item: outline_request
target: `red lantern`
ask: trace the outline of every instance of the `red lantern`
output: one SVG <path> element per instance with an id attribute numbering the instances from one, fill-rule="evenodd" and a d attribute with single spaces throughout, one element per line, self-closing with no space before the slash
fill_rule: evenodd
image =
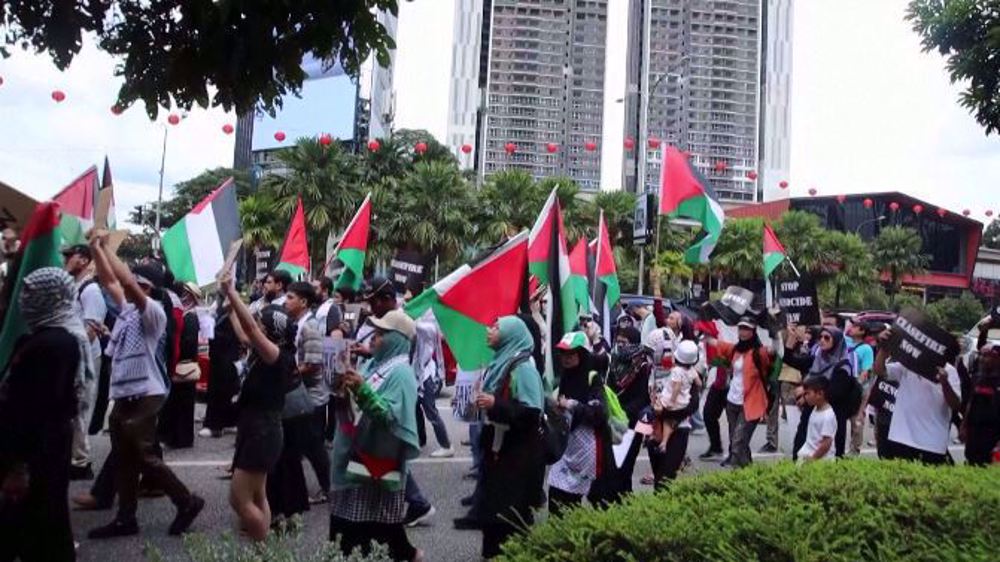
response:
<path id="1" fill-rule="evenodd" d="M 51 94 L 52 99 L 58 103 L 61 103 L 66 97 L 63 91 L 59 90 L 54 90 Z"/>
<path id="2" fill-rule="evenodd" d="M 283 142 L 285 140 L 286 136 L 284 132 L 282 131 L 278 131 L 274 133 L 274 139 L 279 142 Z"/>
<path id="3" fill-rule="evenodd" d="M 507 154 L 511 155 L 516 151 L 517 147 L 514 143 L 510 142 L 509 142 L 507 143 L 506 143 L 504 148 Z"/>
<path id="4" fill-rule="evenodd" d="M 318 142 L 324 147 L 328 146 L 332 143 L 332 139 L 331 135 L 327 133 L 324 133 L 320 135 Z"/>
<path id="5" fill-rule="evenodd" d="M 992 217 L 993 215 L 994 214 L 992 210 L 987 210 L 985 213 L 986 216 L 988 217 Z"/>
<path id="6" fill-rule="evenodd" d="M 2 86 L 4 81 L 2 77 L 0 77 L 0 86 Z"/>
<path id="7" fill-rule="evenodd" d="M 635 145 L 635 143 L 634 139 L 630 137 L 626 137 L 624 140 L 624 148 L 629 151 L 633 150 Z"/>
<path id="8" fill-rule="evenodd" d="M 967 217 L 970 216 L 971 212 L 969 209 L 964 209 L 966 210 L 963 210 L 962 214 Z"/>
<path id="9" fill-rule="evenodd" d="M 228 135 L 233 133 L 234 129 L 232 125 L 227 123 L 223 125 L 222 130 L 224 133 Z"/>
<path id="10" fill-rule="evenodd" d="M 376 139 L 372 139 L 367 143 L 367 147 L 370 152 L 377 152 L 380 148 L 380 142 Z"/>
<path id="11" fill-rule="evenodd" d="M 938 208 L 937 211 L 937 215 L 938 213 L 939 217 L 944 218 L 947 214 L 947 210 L 943 208 Z"/>
<path id="12" fill-rule="evenodd" d="M 596 150 L 597 146 L 596 142 L 591 141 L 587 141 L 584 145 L 585 150 L 589 151 L 587 152 L 592 152 Z"/>
<path id="13" fill-rule="evenodd" d="M 424 154 L 427 150 L 427 144 L 424 142 L 418 142 L 417 144 L 416 142 L 414 149 L 417 154 Z"/>
<path id="14" fill-rule="evenodd" d="M 874 202 L 871 198 L 867 198 L 863 200 L 863 204 L 866 209 L 870 209 L 874 206 Z"/>
<path id="15" fill-rule="evenodd" d="M 546 145 L 546 149 L 548 153 L 556 153 L 558 149 L 558 145 L 555 143 L 547 143 Z M 512 152 L 509 149 L 508 152 Z"/>
<path id="16" fill-rule="evenodd" d="M 915 204 L 912 209 L 914 213 L 918 215 L 922 213 L 924 209 L 923 205 L 919 204 Z"/>
<path id="17" fill-rule="evenodd" d="M 472 152 L 473 147 L 469 144 L 463 144 L 461 148 L 461 151 L 466 154 L 468 154 Z"/>
<path id="18" fill-rule="evenodd" d="M 841 195 L 837 195 L 836 200 L 837 198 L 838 203 L 843 204 L 846 200 L 847 196 L 843 194 L 839 194 Z"/>
<path id="19" fill-rule="evenodd" d="M 808 191 L 808 192 L 810 196 L 814 196 L 817 194 L 817 190 L 814 188 L 810 188 Z"/>
<path id="20" fill-rule="evenodd" d="M 110 109 L 113 115 L 120 115 L 123 113 L 123 109 L 120 105 L 116 104 L 115 104 Z"/>
<path id="21" fill-rule="evenodd" d="M 657 149 L 659 148 L 661 143 L 660 139 L 659 139 L 655 137 L 650 137 L 647 144 L 650 149 Z"/>
<path id="22" fill-rule="evenodd" d="M 727 167 L 728 167 L 726 162 L 724 161 L 717 161 L 715 164 L 715 171 L 718 173 L 722 173 L 726 171 Z"/>
<path id="23" fill-rule="evenodd" d="M 758 174 L 753 170 L 751 170 L 746 173 L 747 178 L 751 180 L 755 180 L 758 178 Z"/>
<path id="24" fill-rule="evenodd" d="M 169 124 L 173 125 L 177 125 L 180 121 L 180 117 L 176 114 L 170 114 L 167 119 Z"/>
<path id="25" fill-rule="evenodd" d="M 889 205 L 890 211 L 894 212 L 898 211 L 900 207 L 899 203 L 895 202 L 891 202 Z"/>
<path id="26" fill-rule="evenodd" d="M 789 185 L 787 181 L 783 180 L 780 182 L 779 183 L 779 187 L 782 189 L 787 189 Z"/>

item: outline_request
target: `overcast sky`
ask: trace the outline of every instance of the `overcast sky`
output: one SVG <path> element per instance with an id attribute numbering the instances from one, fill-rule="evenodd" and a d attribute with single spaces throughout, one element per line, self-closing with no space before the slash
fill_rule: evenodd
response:
<path id="1" fill-rule="evenodd" d="M 974 119 L 957 103 L 958 87 L 949 84 L 941 57 L 920 52 L 918 39 L 903 20 L 906 0 L 839 0 L 795 2 L 791 193 L 802 196 L 813 186 L 822 194 L 899 190 L 956 211 L 971 207 L 978 219 L 989 206 L 1000 212 L 1000 148 L 997 137 L 986 137 Z M 117 117 L 110 112 L 119 83 L 112 76 L 114 60 L 88 45 L 66 73 L 59 73 L 46 57 L 17 52 L 0 65 L 0 179 L 38 198 L 49 197 L 91 164 L 100 164 L 107 153 L 115 174 L 119 221 L 134 204 L 155 200 L 166 111 L 161 113 L 158 123 L 151 123 L 140 105 Z M 454 0 L 416 0 L 400 2 L 397 69 L 397 127 L 422 128 L 443 139 L 446 127 Z M 235 118 L 220 110 L 195 110 L 178 126 L 170 128 L 164 184 L 168 187 L 207 168 L 232 165 L 233 138 L 220 129 Z M 49 97 L 54 88 L 66 92 L 66 100 L 59 105 Z"/>

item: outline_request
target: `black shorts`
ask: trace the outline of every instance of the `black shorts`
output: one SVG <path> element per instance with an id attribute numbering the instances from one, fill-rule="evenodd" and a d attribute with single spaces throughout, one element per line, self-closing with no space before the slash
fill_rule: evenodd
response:
<path id="1" fill-rule="evenodd" d="M 280 457 L 283 445 L 283 432 L 281 422 L 281 411 L 273 412 L 245 412 L 241 413 L 237 426 L 236 450 L 234 455 L 233 468 L 255 472 L 270 472 Z"/>

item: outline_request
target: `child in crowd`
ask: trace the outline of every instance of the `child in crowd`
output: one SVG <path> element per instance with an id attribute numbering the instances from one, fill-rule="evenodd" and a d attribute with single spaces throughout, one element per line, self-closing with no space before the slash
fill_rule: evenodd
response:
<path id="1" fill-rule="evenodd" d="M 654 390 L 653 408 L 656 415 L 655 434 L 661 452 L 665 451 L 673 430 L 685 415 L 685 411 L 691 400 L 691 390 L 693 385 L 701 386 L 701 380 L 696 367 L 699 361 L 700 352 L 697 343 L 691 340 L 683 340 L 673 352 L 673 365 L 668 376 L 660 382 Z"/>
<path id="2" fill-rule="evenodd" d="M 829 381 L 824 376 L 808 376 L 801 385 L 804 391 L 803 397 L 807 404 L 814 408 L 809 419 L 806 440 L 798 452 L 799 463 L 820 460 L 832 460 L 836 459 L 833 442 L 837 429 L 837 419 L 827 399 Z"/>

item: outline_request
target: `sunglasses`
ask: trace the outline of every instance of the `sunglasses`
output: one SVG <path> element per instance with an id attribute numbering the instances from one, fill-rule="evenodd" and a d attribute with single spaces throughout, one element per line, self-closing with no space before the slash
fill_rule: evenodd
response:
<path id="1" fill-rule="evenodd" d="M 833 337 L 829 334 L 822 334 L 820 337 L 821 340 L 833 341 Z"/>

